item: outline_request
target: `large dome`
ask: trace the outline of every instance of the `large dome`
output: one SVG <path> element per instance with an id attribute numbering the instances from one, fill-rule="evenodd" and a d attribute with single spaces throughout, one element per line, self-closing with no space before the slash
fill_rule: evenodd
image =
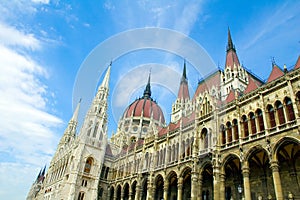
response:
<path id="1" fill-rule="evenodd" d="M 128 106 L 124 113 L 123 118 L 136 117 L 140 117 L 149 118 L 153 117 L 153 119 L 163 124 L 165 123 L 165 121 L 163 113 L 160 107 L 152 98 L 143 96 L 143 97 L 136 100 L 131 104 Z"/>
<path id="2" fill-rule="evenodd" d="M 123 115 L 123 119 L 132 117 L 134 118 L 141 117 L 155 120 L 159 124 L 163 124 L 165 123 L 165 119 L 162 111 L 160 107 L 151 97 L 150 79 L 150 75 L 148 81 L 148 82 L 144 91 L 144 93 L 142 97 L 136 100 L 127 107 Z"/>

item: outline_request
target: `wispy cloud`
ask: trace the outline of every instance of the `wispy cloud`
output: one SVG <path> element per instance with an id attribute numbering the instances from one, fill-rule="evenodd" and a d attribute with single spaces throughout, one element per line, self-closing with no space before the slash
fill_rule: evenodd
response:
<path id="1" fill-rule="evenodd" d="M 297 25 L 293 19 L 299 16 L 299 13 L 298 8 L 300 5 L 300 3 L 295 3 L 299 5 L 297 5 L 296 6 L 294 2 L 292 3 L 286 2 L 283 4 L 279 6 L 281 7 L 275 6 L 273 7 L 275 8 L 269 8 L 268 12 L 265 11 L 263 14 L 259 12 L 260 17 L 256 17 L 256 18 L 260 18 L 260 21 L 252 21 L 251 26 L 252 30 L 250 31 L 255 33 L 254 38 L 252 35 L 252 39 L 247 43 L 243 47 L 245 50 L 251 47 L 256 45 L 257 43 L 263 39 L 269 38 L 273 38 L 277 36 L 276 32 L 280 32 L 280 36 L 281 34 L 282 36 L 281 31 L 286 31 L 286 34 L 289 34 L 290 31 L 293 30 L 293 26 Z M 285 26 L 289 26 L 290 27 L 285 30 L 278 30 Z M 257 24 L 254 27 L 253 23 Z"/>
<path id="2" fill-rule="evenodd" d="M 5 188 L 5 192 L 0 193 L 0 199 L 10 196 L 14 199 L 21 199 L 15 195 L 12 195 L 14 191 L 8 189 L 8 177 L 13 177 L 15 172 L 20 172 L 26 182 L 30 178 L 32 178 L 32 174 L 27 172 L 49 162 L 52 155 L 58 139 L 55 130 L 62 124 L 62 120 L 50 112 L 50 106 L 53 98 L 45 80 L 50 76 L 46 69 L 42 66 L 33 58 L 32 53 L 43 49 L 43 42 L 33 34 L 19 28 L 14 27 L 4 22 L 0 22 L 0 68 L 1 72 L 0 81 L 0 111 L 1 115 L 0 130 L 0 187 Z M 24 187 L 25 182 L 17 184 L 10 184 L 9 187 L 14 187 L 23 197 L 28 191 L 31 181 L 26 183 L 27 187 Z"/>
<path id="3" fill-rule="evenodd" d="M 140 0 L 135 2 L 131 2 L 129 7 L 126 2 L 118 3 L 120 2 L 114 4 L 112 1 L 106 1 L 103 7 L 112 13 L 112 17 L 116 20 L 116 24 L 120 24 L 125 29 L 149 26 L 150 27 L 157 27 L 168 28 L 179 31 L 186 34 L 189 34 L 193 27 L 197 19 L 197 17 L 201 11 L 201 7 L 204 2 L 202 1 L 156 1 Z"/>

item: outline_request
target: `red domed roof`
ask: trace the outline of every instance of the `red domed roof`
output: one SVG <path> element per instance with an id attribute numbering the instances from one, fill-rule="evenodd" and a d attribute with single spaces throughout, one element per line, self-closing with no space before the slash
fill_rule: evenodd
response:
<path id="1" fill-rule="evenodd" d="M 148 82 L 144 91 L 143 97 L 140 98 L 136 100 L 131 104 L 128 107 L 125 111 L 123 115 L 123 118 L 134 117 L 142 117 L 149 118 L 149 120 L 152 116 L 154 120 L 159 121 L 159 122 L 164 124 L 165 122 L 164 116 L 162 111 L 158 104 L 154 101 L 151 97 L 150 75 L 149 74 Z"/>
<path id="2" fill-rule="evenodd" d="M 165 123 L 165 121 L 163 113 L 161 109 L 158 104 L 154 101 L 153 102 L 152 98 L 143 97 L 136 100 L 130 105 L 128 107 L 125 111 L 123 117 L 125 118 L 133 116 L 134 117 L 140 117 L 151 118 L 152 113 L 153 115 L 153 119 L 162 122 L 160 123 Z"/>

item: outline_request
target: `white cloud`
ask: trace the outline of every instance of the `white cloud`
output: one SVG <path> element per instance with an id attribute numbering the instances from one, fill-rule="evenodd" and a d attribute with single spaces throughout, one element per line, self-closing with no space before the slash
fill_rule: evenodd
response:
<path id="1" fill-rule="evenodd" d="M 36 49 L 40 48 L 40 42 L 35 38 L 33 34 L 25 34 L 18 30 L 13 27 L 8 26 L 5 24 L 0 22 L 0 43 L 4 45 L 15 46 L 21 46 L 23 47 L 32 49 Z"/>
<path id="2" fill-rule="evenodd" d="M 32 34 L 28 34 L 2 22 L 0 24 L 0 68 L 1 72 L 0 81 L 0 111 L 1 115 L 0 126 L 0 180 L 0 187 L 5 189 L 0 192 L 0 199 L 7 199 L 8 195 L 12 199 L 22 199 L 27 192 L 32 182 L 32 172 L 38 166 L 44 165 L 49 162 L 52 155 L 58 139 L 55 130 L 62 125 L 62 120 L 49 112 L 52 99 L 51 92 L 44 81 L 50 76 L 45 69 L 33 59 L 28 50 L 37 50 L 42 49 L 41 41 Z M 14 194 L 16 190 L 23 192 L 18 194 Z M 14 190 L 8 189 L 13 187 Z"/>
<path id="3" fill-rule="evenodd" d="M 32 2 L 37 3 L 45 4 L 49 4 L 50 2 L 50 0 L 32 0 Z"/>

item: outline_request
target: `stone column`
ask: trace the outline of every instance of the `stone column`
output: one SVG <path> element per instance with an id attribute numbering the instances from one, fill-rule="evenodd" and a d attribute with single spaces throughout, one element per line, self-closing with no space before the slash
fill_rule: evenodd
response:
<path id="1" fill-rule="evenodd" d="M 168 189 L 169 185 L 167 181 L 167 179 L 164 183 L 164 200 L 167 200 L 168 198 Z"/>
<path id="2" fill-rule="evenodd" d="M 251 192 L 250 187 L 249 176 L 250 172 L 249 169 L 248 164 L 246 161 L 243 165 L 242 170 L 243 177 L 244 191 L 244 199 L 247 200 L 251 200 Z"/>
<path id="3" fill-rule="evenodd" d="M 272 173 L 274 186 L 276 198 L 278 200 L 283 200 L 283 196 L 281 182 L 279 171 L 279 166 L 277 161 L 271 161 L 270 166 L 271 170 L 272 168 Z"/>
<path id="4" fill-rule="evenodd" d="M 199 188 L 197 188 L 198 177 L 198 173 L 193 171 L 191 175 L 191 200 L 196 200 L 198 195 L 197 195 L 199 191 L 198 192 Z"/>
<path id="5" fill-rule="evenodd" d="M 203 181 L 202 174 L 199 174 L 198 179 L 198 188 L 197 186 L 198 190 L 197 195 L 197 200 L 202 200 L 202 185 Z"/>
<path id="6" fill-rule="evenodd" d="M 154 184 L 152 188 L 152 199 L 155 199 L 156 189 L 156 185 Z"/>
<path id="7" fill-rule="evenodd" d="M 220 191 L 220 198 L 218 199 L 222 200 L 225 200 L 225 174 L 221 173 L 219 176 L 220 184 L 219 193 Z"/>
<path id="8" fill-rule="evenodd" d="M 124 200 L 124 187 L 121 191 L 121 200 Z"/>
<path id="9" fill-rule="evenodd" d="M 135 200 L 140 200 L 141 198 L 141 193 L 142 189 L 140 183 L 137 183 L 136 187 L 136 191 Z"/>
<path id="10" fill-rule="evenodd" d="M 181 177 L 179 178 L 178 179 L 178 184 L 177 182 L 178 191 L 177 200 L 182 200 L 182 192 L 183 182 L 183 178 Z"/>
<path id="11" fill-rule="evenodd" d="M 213 167 L 213 189 L 214 187 L 213 195 L 213 199 L 218 200 L 220 199 L 219 182 L 219 174 L 220 176 L 219 168 L 217 167 Z"/>
<path id="12" fill-rule="evenodd" d="M 132 197 L 133 196 L 132 192 L 132 188 L 130 186 L 129 188 L 129 200 L 133 200 Z"/>

